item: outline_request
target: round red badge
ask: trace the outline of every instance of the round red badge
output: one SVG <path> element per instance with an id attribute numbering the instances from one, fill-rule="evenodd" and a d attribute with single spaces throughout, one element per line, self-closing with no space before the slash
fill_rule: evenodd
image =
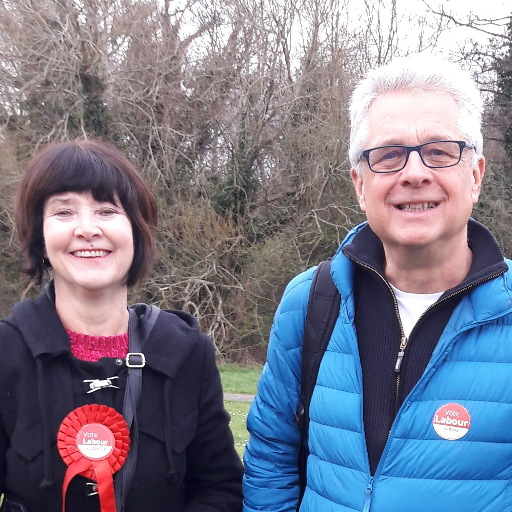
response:
<path id="1" fill-rule="evenodd" d="M 65 508 L 66 491 L 71 480 L 77 475 L 82 475 L 97 482 L 100 501 L 101 512 L 116 512 L 116 508 L 112 474 L 119 470 L 126 460 L 130 443 L 129 433 L 126 422 L 121 414 L 114 409 L 104 405 L 93 404 L 80 407 L 71 412 L 62 422 L 58 433 L 57 444 L 61 457 L 68 466 L 63 483 L 63 512 Z"/>
<path id="2" fill-rule="evenodd" d="M 114 449 L 115 440 L 112 431 L 108 428 L 101 424 L 95 423 L 84 425 L 79 431 L 76 438 L 76 444 L 78 449 L 82 455 L 91 460 L 101 460 L 109 457 Z"/>
<path id="3" fill-rule="evenodd" d="M 435 412 L 433 420 L 433 428 L 440 437 L 447 440 L 456 440 L 461 438 L 466 435 L 470 428 L 471 422 L 471 418 L 469 412 L 462 405 L 455 403 L 449 403 L 442 406 Z"/>

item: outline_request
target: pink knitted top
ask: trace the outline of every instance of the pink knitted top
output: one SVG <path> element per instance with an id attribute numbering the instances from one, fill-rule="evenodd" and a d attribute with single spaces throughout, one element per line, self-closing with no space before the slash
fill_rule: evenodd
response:
<path id="1" fill-rule="evenodd" d="M 97 362 L 101 357 L 125 358 L 128 351 L 128 332 L 110 336 L 96 336 L 79 333 L 66 329 L 71 342 L 71 351 L 74 356 L 82 360 Z"/>

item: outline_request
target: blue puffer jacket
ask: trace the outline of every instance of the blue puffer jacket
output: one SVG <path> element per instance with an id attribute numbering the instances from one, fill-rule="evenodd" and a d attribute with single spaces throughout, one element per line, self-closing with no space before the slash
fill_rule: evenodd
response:
<path id="1" fill-rule="evenodd" d="M 505 274 L 483 283 L 464 295 L 453 313 L 421 378 L 400 408 L 375 475 L 371 477 L 363 427 L 362 375 L 354 324 L 354 306 L 352 284 L 353 264 L 339 249 L 332 262 L 332 275 L 342 297 L 339 317 L 321 365 L 311 404 L 309 437 L 308 484 L 300 512 L 435 512 L 439 511 L 492 512 L 512 512 L 512 273 L 510 268 Z M 300 398 L 301 345 L 306 308 L 314 269 L 310 269 L 291 281 L 276 314 L 268 351 L 268 357 L 248 419 L 248 426 L 251 436 L 245 454 L 244 511 L 294 511 L 298 496 L 297 453 L 300 436 L 293 417 Z M 344 244 L 350 241 L 359 227 L 349 234 Z"/>

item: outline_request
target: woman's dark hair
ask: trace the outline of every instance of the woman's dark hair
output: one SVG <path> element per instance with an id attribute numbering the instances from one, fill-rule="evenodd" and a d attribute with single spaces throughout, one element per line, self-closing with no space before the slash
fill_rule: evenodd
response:
<path id="1" fill-rule="evenodd" d="M 82 139 L 73 141 L 50 144 L 37 153 L 29 162 L 21 179 L 15 201 L 15 217 L 19 235 L 22 245 L 22 270 L 40 284 L 44 274 L 50 263 L 44 256 L 45 247 L 43 233 L 43 209 L 46 200 L 53 195 L 65 192 L 91 192 L 95 200 L 116 204 L 118 198 L 132 224 L 134 244 L 134 258 L 125 283 L 130 286 L 140 283 L 152 267 L 156 257 L 155 237 L 157 218 L 156 200 L 152 192 L 126 157 L 115 147 L 104 141 L 92 139 Z"/>

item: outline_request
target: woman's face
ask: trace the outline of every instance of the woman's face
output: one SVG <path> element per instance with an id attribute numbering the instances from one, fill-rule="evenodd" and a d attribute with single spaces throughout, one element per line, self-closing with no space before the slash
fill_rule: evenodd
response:
<path id="1" fill-rule="evenodd" d="M 133 234 L 131 222 L 123 208 L 112 203 L 96 201 L 90 192 L 66 192 L 48 197 L 44 205 L 43 218 L 43 232 L 45 243 L 46 256 L 52 264 L 56 289 L 65 287 L 71 290 L 79 288 L 94 291 L 118 291 L 122 288 L 126 288 L 126 279 L 134 257 L 134 249 Z"/>

